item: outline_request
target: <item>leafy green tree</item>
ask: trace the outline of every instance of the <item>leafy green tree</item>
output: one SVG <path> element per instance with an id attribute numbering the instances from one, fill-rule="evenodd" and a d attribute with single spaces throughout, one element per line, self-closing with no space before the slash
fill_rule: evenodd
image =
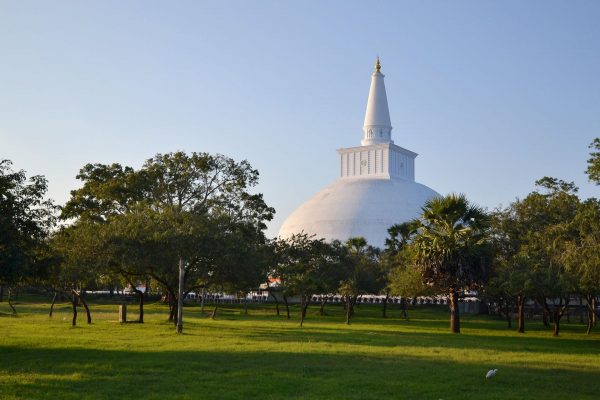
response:
<path id="1" fill-rule="evenodd" d="M 277 245 L 278 259 L 278 264 L 274 271 L 282 286 L 284 296 L 300 296 L 300 326 L 303 326 L 308 306 L 313 294 L 322 293 L 334 270 L 339 270 L 341 255 L 339 243 L 328 244 L 322 239 L 315 239 L 302 232 L 284 240 L 279 240 Z"/>
<path id="2" fill-rule="evenodd" d="M 200 280 L 196 279 L 196 287 L 203 284 L 210 288 L 214 288 L 218 291 L 236 293 L 245 299 L 249 292 L 258 288 L 264 281 L 272 261 L 271 248 L 262 231 L 257 229 L 251 224 L 242 224 L 238 222 L 233 225 L 226 227 L 222 226 L 215 232 L 219 234 L 213 237 L 211 248 L 204 252 L 202 256 L 212 255 L 210 259 L 212 264 L 204 263 L 205 268 L 198 275 Z M 213 319 L 216 315 L 218 302 L 212 314 Z M 247 301 L 245 300 L 245 312 L 247 312 Z"/>
<path id="3" fill-rule="evenodd" d="M 265 204 L 261 194 L 251 194 L 247 191 L 258 183 L 258 173 L 245 160 L 239 163 L 222 155 L 176 153 L 158 154 L 138 170 L 118 165 L 87 164 L 77 177 L 84 182 L 83 187 L 73 192 L 63 211 L 63 218 L 102 224 L 119 224 L 125 227 L 122 238 L 114 237 L 113 243 L 131 246 L 126 253 L 137 254 L 139 260 L 114 259 L 114 263 L 122 267 L 143 266 L 147 270 L 133 269 L 137 274 L 147 274 L 160 283 L 168 295 L 170 306 L 170 319 L 176 323 L 178 333 L 183 329 L 183 299 L 189 291 L 205 285 L 206 276 L 225 276 L 216 269 L 227 267 L 229 254 L 224 251 L 223 241 L 239 239 L 239 228 L 254 232 L 250 237 L 264 242 L 265 221 L 272 219 L 274 210 Z"/>
<path id="4" fill-rule="evenodd" d="M 46 200 L 47 182 L 43 176 L 38 175 L 27 178 L 24 171 L 12 171 L 12 163 L 8 160 L 0 160 L 0 302 L 2 298 L 3 287 L 7 286 L 9 293 L 9 304 L 15 314 L 16 310 L 10 301 L 11 290 L 23 283 L 28 279 L 35 279 L 40 272 L 38 268 L 43 264 L 44 253 L 44 242 L 54 225 L 54 217 L 55 207 L 51 200 Z"/>
<path id="5" fill-rule="evenodd" d="M 431 289 L 428 285 L 424 284 L 421 274 L 417 266 L 415 248 L 411 244 L 413 239 L 418 232 L 419 224 L 417 220 L 394 225 L 387 230 L 389 235 L 386 241 L 386 248 L 382 258 L 382 264 L 386 265 L 387 279 L 387 288 L 392 295 L 401 297 L 401 307 L 404 318 L 408 318 L 408 299 L 413 299 L 416 297 L 431 294 Z"/>
<path id="6" fill-rule="evenodd" d="M 570 272 L 575 274 L 578 281 L 577 285 L 580 295 L 585 297 L 588 311 L 588 322 L 587 333 L 590 334 L 596 322 L 596 313 L 597 299 L 600 294 L 600 200 L 591 198 L 581 204 L 573 221 L 573 224 L 578 233 L 574 239 L 566 243 L 565 248 L 561 258 Z"/>
<path id="7" fill-rule="evenodd" d="M 470 203 L 464 195 L 452 194 L 442 198 L 434 198 L 428 201 L 423 207 L 423 212 L 420 218 L 418 231 L 413 240 L 413 244 L 416 248 L 416 259 L 426 283 L 449 293 L 450 309 L 451 316 L 450 323 L 451 332 L 460 333 L 460 324 L 458 304 L 458 294 L 462 290 L 479 288 L 487 277 L 490 261 L 490 248 L 488 235 L 490 224 L 489 216 L 480 208 Z"/>
<path id="8" fill-rule="evenodd" d="M 512 328 L 512 314 L 515 304 L 517 308 L 518 332 L 525 333 L 524 305 L 527 298 L 533 291 L 533 276 L 531 266 L 531 261 L 527 255 L 522 253 L 519 253 L 506 258 L 499 258 L 494 260 L 494 264 L 493 271 L 484 289 L 483 294 L 488 301 L 496 304 L 498 313 L 503 314 L 507 321 L 508 328 Z"/>
<path id="9" fill-rule="evenodd" d="M 385 285 L 385 278 L 381 271 L 380 256 L 380 250 L 369 245 L 363 237 L 349 238 L 346 243 L 347 250 L 347 255 L 345 260 L 342 265 L 344 269 L 344 277 L 339 286 L 338 290 L 345 300 L 345 304 L 346 324 L 350 324 L 351 318 L 354 313 L 354 308 L 358 299 L 361 295 L 380 292 Z"/>
<path id="10" fill-rule="evenodd" d="M 100 276 L 99 264 L 98 260 L 102 257 L 101 250 L 93 244 L 96 240 L 97 230 L 90 224 L 80 224 L 64 227 L 52 235 L 49 243 L 53 254 L 52 271 L 47 278 L 47 283 L 57 292 L 62 292 L 71 302 L 73 315 L 72 320 L 72 326 L 76 325 L 78 315 L 77 308 L 81 303 L 85 308 L 88 324 L 92 324 L 92 316 L 84 295 L 86 289 L 93 289 L 98 287 L 97 283 Z"/>
<path id="11" fill-rule="evenodd" d="M 389 277 L 388 286 L 392 295 L 401 297 L 401 306 L 403 317 L 408 319 L 408 309 L 409 299 L 413 299 L 420 296 L 427 296 L 433 294 L 432 287 L 424 283 L 422 276 L 417 264 L 415 250 L 413 246 L 406 246 L 403 250 L 387 259 L 391 266 Z"/>
<path id="12" fill-rule="evenodd" d="M 492 226 L 491 235 L 493 247 L 493 266 L 491 275 L 483 291 L 484 297 L 491 303 L 495 303 L 500 313 L 505 313 L 509 329 L 512 325 L 511 316 L 514 305 L 517 305 L 518 333 L 525 333 L 524 307 L 527 298 L 533 295 L 534 291 L 533 276 L 533 261 L 526 251 L 526 246 L 530 227 L 527 213 L 520 213 L 520 202 L 516 201 L 504 210 L 497 210 L 492 216 Z"/>
<path id="13" fill-rule="evenodd" d="M 546 315 L 551 317 L 554 323 L 554 335 L 559 336 L 560 322 L 568 307 L 571 295 L 578 292 L 576 275 L 568 268 L 564 255 L 567 250 L 568 243 L 577 239 L 577 232 L 573 222 L 580 204 L 577 194 L 578 189 L 574 184 L 550 177 L 544 177 L 536 182 L 537 189 L 521 201 L 514 204 L 517 213 L 523 218 L 523 222 L 528 228 L 525 241 L 522 250 L 527 256 L 531 266 L 534 297 L 544 310 Z"/>
<path id="14" fill-rule="evenodd" d="M 590 180 L 594 182 L 600 186 L 600 138 L 595 138 L 592 142 L 589 147 L 593 150 L 590 154 L 590 159 L 588 159 L 588 167 L 586 172 Z"/>

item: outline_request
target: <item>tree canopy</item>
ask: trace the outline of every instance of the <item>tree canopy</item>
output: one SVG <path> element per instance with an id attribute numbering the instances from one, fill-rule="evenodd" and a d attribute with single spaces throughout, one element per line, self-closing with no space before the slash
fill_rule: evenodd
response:
<path id="1" fill-rule="evenodd" d="M 43 272 L 35 269 L 43 267 L 43 260 L 46 256 L 44 249 L 44 241 L 53 228 L 55 221 L 54 215 L 55 207 L 52 201 L 45 198 L 47 190 L 47 180 L 41 175 L 30 176 L 28 179 L 24 170 L 13 171 L 10 160 L 0 160 L 0 288 L 4 285 L 11 286 L 20 284 L 29 277 L 40 275 Z"/>
<path id="2" fill-rule="evenodd" d="M 274 210 L 266 205 L 261 194 L 253 194 L 248 191 L 258 183 L 258 172 L 246 161 L 238 162 L 221 155 L 176 152 L 165 154 L 158 154 L 145 162 L 139 170 L 119 165 L 86 164 L 77 176 L 84 184 L 80 189 L 74 190 L 61 215 L 63 219 L 76 221 L 68 230 L 86 224 L 96 225 L 102 239 L 91 242 L 102 247 L 105 257 L 101 263 L 128 276 L 152 276 L 166 290 L 171 306 L 171 319 L 178 323 L 178 330 L 181 330 L 182 297 L 191 290 L 209 284 L 248 289 L 259 283 L 258 274 L 250 273 L 250 268 L 244 267 L 249 262 L 260 262 L 256 245 L 265 242 L 264 231 L 266 222 L 272 218 Z"/>
<path id="3" fill-rule="evenodd" d="M 590 180 L 594 182 L 598 185 L 600 185 L 600 138 L 595 138 L 590 145 L 589 148 L 593 150 L 590 154 L 590 158 L 588 160 L 588 167 L 586 172 Z"/>

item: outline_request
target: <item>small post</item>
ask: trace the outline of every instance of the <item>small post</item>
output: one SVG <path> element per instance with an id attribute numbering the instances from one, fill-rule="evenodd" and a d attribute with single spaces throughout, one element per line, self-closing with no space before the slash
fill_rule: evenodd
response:
<path id="1" fill-rule="evenodd" d="M 126 313 L 127 315 L 127 304 L 121 304 L 119 307 L 119 321 L 120 323 L 124 323 L 127 322 Z"/>

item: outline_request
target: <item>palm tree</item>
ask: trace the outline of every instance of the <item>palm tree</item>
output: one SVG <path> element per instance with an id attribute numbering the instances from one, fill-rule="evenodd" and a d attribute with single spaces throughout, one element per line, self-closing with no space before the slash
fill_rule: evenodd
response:
<path id="1" fill-rule="evenodd" d="M 489 255 L 488 232 L 490 224 L 490 219 L 483 209 L 469 202 L 463 194 L 451 194 L 447 196 L 429 200 L 423 207 L 421 216 L 418 220 L 418 229 L 413 241 L 417 251 L 417 263 L 427 284 L 449 292 L 449 296 L 451 316 L 450 323 L 451 332 L 460 334 L 460 321 L 457 301 L 459 291 L 474 288 L 486 278 Z"/>

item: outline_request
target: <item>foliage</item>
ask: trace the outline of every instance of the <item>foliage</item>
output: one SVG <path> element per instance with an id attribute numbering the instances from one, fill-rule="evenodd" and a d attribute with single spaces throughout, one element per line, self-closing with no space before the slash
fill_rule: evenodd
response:
<path id="1" fill-rule="evenodd" d="M 430 295 L 433 294 L 432 287 L 424 283 L 421 273 L 416 263 L 415 255 L 412 247 L 408 247 L 405 251 L 399 253 L 390 260 L 392 264 L 389 280 L 389 285 L 392 295 L 396 296 L 400 296 L 404 299 Z"/>
<path id="2" fill-rule="evenodd" d="M 345 250 L 339 242 L 327 243 L 322 239 L 316 239 L 304 233 L 292 235 L 290 238 L 277 240 L 275 244 L 276 263 L 271 273 L 273 278 L 277 278 L 281 284 L 281 288 L 285 296 L 299 296 L 301 302 L 300 323 L 302 327 L 306 314 L 306 310 L 313 294 L 318 293 L 327 293 L 334 290 L 334 283 L 342 278 L 341 269 L 345 260 Z"/>
<path id="3" fill-rule="evenodd" d="M 73 256 L 88 258 L 90 254 L 103 254 L 94 261 L 107 274 L 120 274 L 130 280 L 136 277 L 150 276 L 160 283 L 171 304 L 170 319 L 175 320 L 175 303 L 183 294 L 200 287 L 209 285 L 245 291 L 257 286 L 266 269 L 259 248 L 265 241 L 264 234 L 265 222 L 272 218 L 274 210 L 265 204 L 261 194 L 252 194 L 247 191 L 258 183 L 258 172 L 252 168 L 247 161 L 238 162 L 221 155 L 177 152 L 157 155 L 149 160 L 138 170 L 120 165 L 89 164 L 83 167 L 77 177 L 84 182 L 83 187 L 72 192 L 71 198 L 63 209 L 62 218 L 75 221 L 75 226 L 88 224 L 98 231 L 97 238 L 87 242 L 88 248 L 72 242 L 72 248 L 85 250 Z M 71 236 L 80 241 L 81 236 Z M 183 283 L 179 284 L 180 275 Z"/>
<path id="4" fill-rule="evenodd" d="M 350 320 L 354 313 L 354 307 L 359 296 L 371 293 L 379 293 L 386 285 L 385 276 L 382 272 L 380 260 L 380 253 L 378 249 L 368 245 L 363 237 L 348 239 L 346 243 L 347 251 L 347 256 L 342 266 L 344 269 L 343 278 L 340 282 L 337 292 L 344 296 L 346 304 L 346 323 L 349 324 Z"/>
<path id="5" fill-rule="evenodd" d="M 44 274 L 46 254 L 44 241 L 54 225 L 55 221 L 54 215 L 55 207 L 52 201 L 45 199 L 47 188 L 47 180 L 42 176 L 38 175 L 27 178 L 24 171 L 12 171 L 12 163 L 8 160 L 0 160 L 0 285 L 16 285 L 23 283 L 25 279 Z"/>
<path id="6" fill-rule="evenodd" d="M 590 145 L 589 148 L 595 150 L 590 153 L 590 159 L 588 159 L 588 167 L 586 171 L 590 181 L 592 181 L 599 185 L 600 185 L 600 138 L 595 138 Z"/>
<path id="7" fill-rule="evenodd" d="M 469 202 L 464 195 L 452 194 L 442 198 L 433 198 L 426 202 L 419 220 L 418 233 L 414 236 L 412 244 L 415 248 L 417 264 L 426 283 L 441 291 L 449 291 L 449 298 L 451 314 L 450 324 L 452 333 L 460 333 L 460 328 L 457 292 L 462 290 L 480 288 L 488 276 L 491 254 L 488 237 L 490 224 L 489 217 L 483 210 Z"/>
<path id="8" fill-rule="evenodd" d="M 555 325 L 555 334 L 558 335 L 560 319 L 564 314 L 570 300 L 570 295 L 577 292 L 577 278 L 567 267 L 563 256 L 568 243 L 576 238 L 577 233 L 572 222 L 576 216 L 580 203 L 577 194 L 578 188 L 572 183 L 549 177 L 545 177 L 535 182 L 538 189 L 522 200 L 513 204 L 515 211 L 525 228 L 522 248 L 523 254 L 522 258 L 526 257 L 530 262 L 533 286 L 532 295 L 545 310 L 547 315 L 552 315 Z M 547 299 L 554 299 L 550 303 Z"/>
<path id="9" fill-rule="evenodd" d="M 489 218 L 483 210 L 469 202 L 464 195 L 456 195 L 452 194 L 442 198 L 433 198 L 424 205 L 418 232 L 413 241 L 416 251 L 417 262 L 421 269 L 425 281 L 443 290 L 451 288 L 473 288 L 483 283 L 487 277 L 489 264 L 488 257 L 490 248 L 488 240 Z"/>

